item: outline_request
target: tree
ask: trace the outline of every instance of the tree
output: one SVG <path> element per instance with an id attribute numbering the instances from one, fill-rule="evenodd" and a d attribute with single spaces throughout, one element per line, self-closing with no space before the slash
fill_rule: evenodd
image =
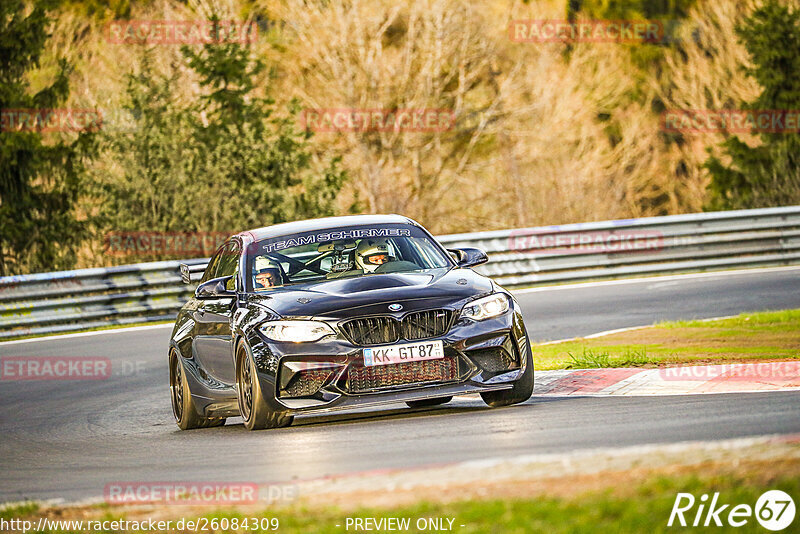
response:
<path id="1" fill-rule="evenodd" d="M 124 105 L 131 119 L 129 127 L 105 132 L 102 138 L 107 162 L 97 174 L 103 184 L 98 196 L 102 199 L 104 222 L 107 229 L 117 232 L 153 231 L 160 232 L 232 232 L 298 219 L 334 215 L 336 198 L 346 174 L 338 169 L 339 160 L 335 158 L 326 163 L 314 161 L 309 150 L 310 132 L 299 132 L 294 129 L 295 117 L 299 110 L 295 103 L 281 116 L 263 86 L 267 66 L 240 43 L 221 42 L 208 44 L 199 49 L 187 46 L 181 48 L 181 60 L 158 70 L 150 50 L 142 49 L 139 72 L 128 74 Z M 199 90 L 188 96 L 177 97 L 179 84 L 198 84 Z"/>
<path id="2" fill-rule="evenodd" d="M 711 176 L 709 187 L 710 199 L 706 208 L 713 210 L 753 208 L 800 203 L 800 134 L 789 132 L 760 132 L 760 144 L 751 147 L 737 136 L 731 136 L 721 145 L 727 161 L 711 155 L 705 165 Z M 736 30 L 751 57 L 753 66 L 746 70 L 761 86 L 762 92 L 755 100 L 742 106 L 749 110 L 782 110 L 796 113 L 800 108 L 800 82 L 796 74 L 800 68 L 800 8 L 791 9 L 778 0 L 767 0 Z"/>
<path id="3" fill-rule="evenodd" d="M 105 127 L 100 137 L 104 161 L 111 163 L 97 169 L 95 196 L 101 199 L 101 214 L 104 227 L 113 232 L 133 232 L 146 230 L 165 231 L 194 231 L 203 229 L 203 222 L 196 217 L 191 207 L 197 199 L 197 186 L 185 172 L 185 159 L 193 153 L 190 149 L 189 123 L 185 110 L 175 99 L 175 88 L 179 81 L 174 64 L 169 75 L 157 73 L 150 51 L 144 50 L 141 56 L 139 72 L 128 74 L 126 88 L 118 121 Z"/>
<path id="4" fill-rule="evenodd" d="M 627 19 L 672 17 L 683 18 L 687 16 L 689 8 L 694 4 L 696 0 L 620 0 L 616 1 L 600 0 L 568 0 L 567 9 L 568 16 L 573 17 L 580 12 L 589 17 L 595 17 L 603 19 Z"/>
<path id="5" fill-rule="evenodd" d="M 257 85 L 264 77 L 266 66 L 261 59 L 253 57 L 250 50 L 238 43 L 205 44 L 199 52 L 185 45 L 182 52 L 192 70 L 199 76 L 202 96 L 196 106 L 189 110 L 193 142 L 188 173 L 195 180 L 202 181 L 206 190 L 216 192 L 211 197 L 210 229 L 222 231 L 268 225 L 292 220 L 334 214 L 334 200 L 347 176 L 338 168 L 339 158 L 333 158 L 322 170 L 313 168 L 308 143 L 313 133 L 296 131 L 294 127 L 301 106 L 293 100 L 286 114 L 279 115 L 267 90 L 265 96 L 258 96 Z"/>
<path id="6" fill-rule="evenodd" d="M 56 108 L 67 99 L 69 92 L 68 81 L 69 67 L 65 61 L 60 62 L 58 72 L 51 84 L 31 94 L 27 76 L 38 64 L 47 38 L 48 16 L 42 2 L 27 11 L 22 1 L 10 0 L 0 3 L 0 108 L 3 114 L 3 125 L 0 131 L 0 275 L 69 268 L 74 265 L 77 247 L 87 233 L 86 222 L 78 220 L 75 209 L 85 157 L 90 146 L 91 134 L 85 133 L 70 142 L 49 133 L 45 140 L 41 127 L 19 127 L 13 120 L 15 110 L 39 110 Z"/>

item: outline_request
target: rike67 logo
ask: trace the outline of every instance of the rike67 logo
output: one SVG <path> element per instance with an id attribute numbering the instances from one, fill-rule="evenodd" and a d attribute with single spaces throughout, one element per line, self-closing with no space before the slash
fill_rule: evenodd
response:
<path id="1" fill-rule="evenodd" d="M 716 491 L 710 499 L 708 494 L 703 494 L 698 500 L 691 493 L 678 493 L 674 502 L 667 525 L 668 527 L 677 526 L 707 527 L 712 526 L 728 526 L 737 528 L 748 524 L 753 518 L 764 528 L 771 531 L 782 531 L 793 523 L 796 512 L 795 503 L 790 495 L 780 490 L 769 490 L 760 496 L 753 507 L 748 504 L 737 504 L 723 503 L 720 499 L 720 494 Z"/>

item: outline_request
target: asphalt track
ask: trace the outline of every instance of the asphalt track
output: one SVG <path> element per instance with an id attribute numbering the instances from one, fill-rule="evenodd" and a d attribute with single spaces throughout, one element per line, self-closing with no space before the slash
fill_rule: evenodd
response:
<path id="1" fill-rule="evenodd" d="M 488 410 L 479 398 L 467 397 L 437 409 L 413 410 L 401 407 L 321 417 L 298 418 L 291 428 L 248 433 L 236 418 L 223 428 L 178 432 L 170 411 L 167 383 L 166 349 L 170 326 L 151 328 L 0 344 L 0 356 L 90 356 L 111 358 L 113 375 L 110 379 L 89 381 L 0 381 L 0 502 L 26 498 L 79 500 L 102 497 L 105 484 L 117 482 L 241 481 L 263 484 L 388 468 L 403 468 L 485 458 L 597 448 L 800 432 L 800 392 L 760 393 L 654 397 L 535 397 L 520 406 Z M 518 292 L 531 337 L 539 341 L 586 335 L 605 330 L 648 324 L 659 320 L 715 317 L 757 310 L 800 308 L 800 268 L 785 268 L 559 287 Z"/>

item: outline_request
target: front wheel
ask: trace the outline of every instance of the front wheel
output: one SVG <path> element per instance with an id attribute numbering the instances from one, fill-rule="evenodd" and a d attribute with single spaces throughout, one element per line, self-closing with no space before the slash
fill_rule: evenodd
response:
<path id="1" fill-rule="evenodd" d="M 174 416 L 177 424 L 181 430 L 222 426 L 226 423 L 226 418 L 207 418 L 200 416 L 192 398 L 181 357 L 176 350 L 172 349 L 169 357 L 171 402 Z"/>
<path id="2" fill-rule="evenodd" d="M 276 428 L 289 426 L 293 420 L 293 416 L 278 412 L 271 411 L 266 404 L 258 378 L 255 365 L 244 342 L 240 342 L 237 349 L 236 368 L 236 388 L 240 413 L 245 427 L 249 430 L 257 430 L 269 428 Z"/>
<path id="3" fill-rule="evenodd" d="M 520 378 L 516 381 L 511 389 L 496 391 L 485 392 L 479 393 L 486 404 L 492 407 L 506 406 L 523 402 L 529 399 L 533 393 L 534 381 L 534 373 L 532 351 L 529 344 L 526 351 L 526 365 L 525 370 Z"/>

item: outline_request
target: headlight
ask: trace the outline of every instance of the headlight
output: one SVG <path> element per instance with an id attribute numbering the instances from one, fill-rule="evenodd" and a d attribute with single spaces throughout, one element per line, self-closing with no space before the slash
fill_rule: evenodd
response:
<path id="1" fill-rule="evenodd" d="M 310 342 L 317 341 L 322 338 L 329 335 L 335 334 L 334 330 L 327 324 L 319 321 L 299 320 L 283 320 L 281 321 L 272 321 L 262 324 L 260 328 L 261 332 L 267 337 L 272 340 L 282 342 Z"/>
<path id="2" fill-rule="evenodd" d="M 459 318 L 468 318 L 476 321 L 480 321 L 501 315 L 505 313 L 509 310 L 510 306 L 508 297 L 505 294 L 498 293 L 467 303 L 464 307 Z"/>

